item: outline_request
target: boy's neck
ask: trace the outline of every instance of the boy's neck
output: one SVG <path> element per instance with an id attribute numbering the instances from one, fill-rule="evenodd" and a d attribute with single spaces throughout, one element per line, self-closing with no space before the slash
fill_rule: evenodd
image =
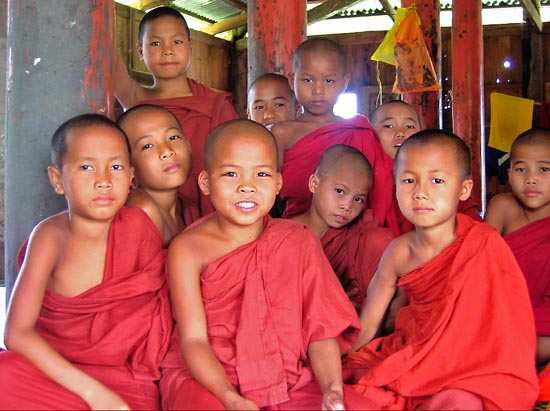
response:
<path id="1" fill-rule="evenodd" d="M 291 219 L 302 224 L 306 225 L 309 229 L 313 231 L 316 236 L 320 239 L 326 234 L 330 227 L 320 218 L 309 209 L 309 210 L 302 214 L 294 217 Z"/>
<path id="2" fill-rule="evenodd" d="M 155 95 L 155 97 L 160 99 L 173 98 L 191 96 L 193 95 L 191 89 L 189 82 L 185 74 L 181 74 L 180 76 L 168 79 L 163 79 L 155 78 L 154 83 L 149 90 Z"/>
<path id="3" fill-rule="evenodd" d="M 550 204 L 545 205 L 536 209 L 532 209 L 525 207 L 522 203 L 518 201 L 525 217 L 526 225 L 528 225 L 534 222 L 545 218 L 550 217 Z"/>
<path id="4" fill-rule="evenodd" d="M 415 227 L 415 230 L 411 233 L 414 239 L 414 243 L 413 247 L 414 251 L 421 260 L 425 262 L 438 255 L 456 239 L 456 234 L 457 224 L 456 217 L 440 225 L 429 227 Z"/>
<path id="5" fill-rule="evenodd" d="M 321 114 L 315 114 L 305 111 L 302 115 L 300 119 L 306 122 L 316 123 L 320 125 L 320 126 L 330 124 L 337 122 L 341 120 L 341 118 L 337 116 L 332 112 L 329 112 Z"/>
<path id="6" fill-rule="evenodd" d="M 90 241 L 102 241 L 107 240 L 112 221 L 114 220 L 114 215 L 112 218 L 104 220 L 95 220 L 75 215 L 69 211 L 67 214 L 67 220 L 68 228 L 72 236 L 84 238 Z"/>

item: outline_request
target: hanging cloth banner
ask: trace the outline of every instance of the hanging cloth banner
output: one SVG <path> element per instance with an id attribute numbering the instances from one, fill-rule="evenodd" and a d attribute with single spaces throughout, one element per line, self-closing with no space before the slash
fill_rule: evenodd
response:
<path id="1" fill-rule="evenodd" d="M 408 7 L 409 10 L 395 31 L 395 35 L 394 53 L 396 65 L 396 79 L 392 91 L 395 93 L 435 91 L 441 88 L 426 46 L 420 25 L 420 18 L 417 13 L 415 3 Z"/>
<path id="2" fill-rule="evenodd" d="M 534 100 L 493 92 L 490 96 L 490 110 L 491 114 L 490 125 L 490 132 L 488 145 L 504 152 L 509 152 L 513 142 L 518 135 L 532 127 L 533 116 Z"/>

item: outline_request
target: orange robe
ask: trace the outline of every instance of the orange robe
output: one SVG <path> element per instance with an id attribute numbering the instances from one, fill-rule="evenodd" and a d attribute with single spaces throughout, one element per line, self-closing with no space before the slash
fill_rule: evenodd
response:
<path id="1" fill-rule="evenodd" d="M 284 217 L 290 218 L 305 212 L 310 208 L 312 195 L 308 188 L 308 182 L 310 175 L 314 172 L 323 153 L 328 148 L 337 144 L 344 144 L 354 147 L 363 153 L 369 161 L 374 171 L 374 183 L 369 193 L 368 207 L 383 227 L 388 227 L 395 235 L 399 234 L 396 210 L 392 195 L 393 180 L 392 175 L 392 161 L 384 152 L 370 122 L 365 116 L 358 115 L 350 119 L 341 121 L 324 126 L 300 139 L 285 153 L 282 170 L 282 174 L 284 183 L 280 193 L 281 198 L 286 202 Z"/>
<path id="2" fill-rule="evenodd" d="M 167 350 L 173 325 L 164 270 L 165 256 L 162 239 L 158 230 L 142 210 L 136 207 L 124 207 L 115 217 L 110 228 L 103 282 L 75 297 L 65 297 L 47 289 L 45 293 L 41 310 L 35 327 L 37 331 L 51 346 L 72 363 L 121 395 L 133 409 L 160 409 L 160 399 L 156 382 L 160 377 L 160 363 Z M 37 370 L 26 358 L 15 352 L 5 351 L 0 354 L 0 409 L 89 409 L 88 405 L 78 396 L 53 381 Z"/>
<path id="3" fill-rule="evenodd" d="M 358 352 L 348 356 L 344 363 L 345 372 L 357 391 L 377 402 L 381 409 L 412 409 L 436 394 L 448 390 L 460 390 L 475 394 L 482 399 L 484 409 L 531 409 L 537 397 L 538 387 L 534 361 L 535 355 L 535 331 L 532 311 L 524 278 L 512 254 L 500 235 L 490 225 L 475 222 L 469 217 L 457 214 L 457 239 L 436 257 L 400 278 L 398 282 L 411 296 L 410 305 L 399 311 L 394 333 L 371 341 Z"/>
<path id="4" fill-rule="evenodd" d="M 379 227 L 378 221 L 373 216 L 371 210 L 367 209 L 352 223 L 339 229 L 329 229 L 321 239 L 324 251 L 331 265 L 345 290 L 349 291 L 354 288 L 359 290 L 358 294 L 351 300 L 361 305 L 365 299 L 368 286 L 378 266 L 381 257 L 386 248 L 393 238 L 391 231 L 386 228 Z"/>
<path id="5" fill-rule="evenodd" d="M 229 379 L 242 395 L 254 401 L 261 407 L 299 409 L 307 405 L 319 409 L 321 405 L 321 394 L 307 359 L 307 350 L 309 343 L 335 337 L 342 352 L 350 349 L 359 332 L 359 322 L 355 312 L 324 255 L 320 242 L 311 231 L 296 222 L 266 217 L 264 230 L 258 239 L 238 248 L 207 266 L 201 277 L 201 288 L 205 309 L 209 341 L 214 353 L 224 368 Z M 164 409 L 223 409 L 222 403 L 193 379 L 186 367 L 179 350 L 178 333 L 174 332 L 170 349 L 164 361 L 160 386 Z"/>
<path id="6" fill-rule="evenodd" d="M 228 95 L 219 93 L 189 78 L 188 80 L 193 96 L 166 99 L 146 100 L 140 101 L 136 104 L 151 104 L 161 106 L 171 111 L 178 119 L 182 127 L 184 136 L 189 140 L 192 152 L 192 168 L 189 177 L 179 190 L 183 200 L 185 225 L 187 226 L 197 219 L 214 211 L 209 197 L 202 194 L 197 183 L 198 175 L 204 168 L 203 154 L 205 141 L 210 131 L 219 125 L 227 121 L 238 118 Z"/>
<path id="7" fill-rule="evenodd" d="M 550 336 L 550 216 L 525 226 L 503 237 L 506 242 L 512 251 L 526 279 L 527 284 L 535 318 L 535 323 L 537 335 Z"/>

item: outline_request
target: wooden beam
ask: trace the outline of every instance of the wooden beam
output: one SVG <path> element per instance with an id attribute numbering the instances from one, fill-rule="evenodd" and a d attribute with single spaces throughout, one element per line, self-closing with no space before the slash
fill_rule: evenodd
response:
<path id="1" fill-rule="evenodd" d="M 217 23 L 211 25 L 199 31 L 205 33 L 215 35 L 227 31 L 232 30 L 241 26 L 247 25 L 247 12 L 243 12 L 235 16 L 228 18 Z"/>
<path id="2" fill-rule="evenodd" d="M 540 0 L 520 0 L 520 3 L 524 9 L 526 13 L 533 22 L 541 33 L 543 29 L 542 25 L 542 21 L 540 13 Z"/>
<path id="3" fill-rule="evenodd" d="M 225 3 L 242 11 L 247 11 L 247 5 L 242 3 L 242 2 L 235 0 L 223 0 Z"/>
<path id="4" fill-rule="evenodd" d="M 396 11 L 391 5 L 388 0 L 379 0 L 380 4 L 381 4 L 383 9 L 393 21 L 395 21 Z"/>
<path id="5" fill-rule="evenodd" d="M 351 7 L 359 3 L 364 0 L 328 0 L 323 3 L 307 12 L 307 24 L 311 24 L 319 21 L 327 19 L 337 14 L 346 8 Z"/>

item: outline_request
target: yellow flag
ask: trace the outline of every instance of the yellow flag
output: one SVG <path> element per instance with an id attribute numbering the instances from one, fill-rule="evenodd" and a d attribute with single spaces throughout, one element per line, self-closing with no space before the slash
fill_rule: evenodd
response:
<path id="1" fill-rule="evenodd" d="M 534 101 L 529 99 L 493 92 L 490 97 L 491 111 L 489 146 L 505 152 L 509 152 L 513 142 L 518 135 L 532 127 Z"/>
<path id="2" fill-rule="evenodd" d="M 396 13 L 396 18 L 392 27 L 387 33 L 382 41 L 371 57 L 371 60 L 377 61 L 381 61 L 391 65 L 396 65 L 395 60 L 394 54 L 395 32 L 404 18 L 407 13 L 412 6 L 405 8 L 398 8 Z"/>

